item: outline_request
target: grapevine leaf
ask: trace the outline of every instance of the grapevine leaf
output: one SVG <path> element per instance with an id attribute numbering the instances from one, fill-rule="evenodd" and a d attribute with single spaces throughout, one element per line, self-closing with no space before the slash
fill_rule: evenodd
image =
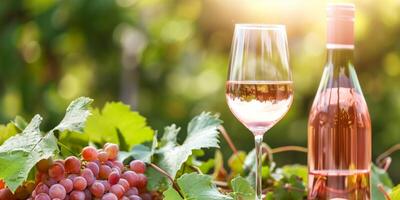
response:
<path id="1" fill-rule="evenodd" d="M 390 198 L 393 200 L 395 200 L 400 199 L 400 185 L 397 185 L 397 186 L 393 188 L 391 193 L 390 194 Z"/>
<path id="2" fill-rule="evenodd" d="M 141 144 L 135 145 L 130 152 L 123 152 L 123 156 L 121 156 L 120 155 L 119 160 L 124 162 L 129 160 L 126 159 L 133 157 L 135 159 L 141 160 L 145 162 L 150 163 L 153 156 L 155 152 L 158 145 L 157 134 L 157 132 L 154 133 L 152 144 L 151 142 L 151 147 Z"/>
<path id="3" fill-rule="evenodd" d="M 129 146 L 129 149 L 135 145 L 152 139 L 154 131 L 146 125 L 146 119 L 140 115 L 136 112 L 132 112 L 129 106 L 119 102 L 110 102 L 112 103 L 107 103 L 101 111 L 101 112 L 97 109 L 93 109 L 93 114 L 89 117 L 84 128 L 84 132 L 88 134 L 90 140 L 96 142 L 100 142 L 100 143 L 105 141 L 109 142 L 118 143 L 118 136 L 116 130 L 119 129 L 126 141 Z"/>
<path id="4" fill-rule="evenodd" d="M 148 181 L 147 188 L 149 191 L 153 191 L 157 190 L 162 191 L 166 190 L 169 186 L 170 184 L 168 180 L 165 176 L 161 174 L 153 168 L 148 168 L 146 171 L 146 176 L 148 177 Z"/>
<path id="5" fill-rule="evenodd" d="M 26 127 L 28 124 L 24 118 L 20 116 L 16 116 L 14 120 L 12 122 L 19 131 L 23 131 Z"/>
<path id="6" fill-rule="evenodd" d="M 66 113 L 63 119 L 52 131 L 57 130 L 61 132 L 68 130 L 69 131 L 76 132 L 80 132 L 82 131 L 85 124 L 87 118 L 90 114 L 90 110 L 89 112 L 88 107 L 90 105 L 93 100 L 89 98 L 85 97 L 81 97 L 71 102 L 66 111 Z"/>
<path id="7" fill-rule="evenodd" d="M 16 127 L 13 123 L 9 123 L 5 125 L 0 125 L 0 145 L 6 141 L 6 140 L 12 136 L 14 136 L 18 132 Z"/>
<path id="8" fill-rule="evenodd" d="M 160 141 L 160 150 L 157 152 L 164 152 L 170 150 L 178 145 L 177 140 L 177 136 L 180 130 L 180 127 L 176 127 L 175 123 L 170 126 L 168 126 L 164 128 L 164 132 L 162 137 Z"/>
<path id="9" fill-rule="evenodd" d="M 308 170 L 307 166 L 295 164 L 296 165 L 287 165 L 283 167 L 282 168 L 282 174 L 287 177 L 289 178 L 290 177 L 293 175 L 297 176 L 301 178 L 302 178 L 303 182 L 307 182 L 308 176 Z"/>
<path id="10" fill-rule="evenodd" d="M 30 171 L 39 160 L 48 158 L 53 155 L 54 152 L 58 150 L 57 141 L 52 132 L 43 136 L 40 131 L 39 126 L 42 120 L 41 116 L 36 115 L 20 135 L 19 134 L 8 139 L 0 148 L 0 178 L 4 180 L 9 188 L 13 191 L 27 178 Z"/>
<path id="11" fill-rule="evenodd" d="M 235 200 L 254 200 L 255 198 L 255 192 L 250 183 L 244 178 L 239 176 L 239 177 L 234 178 L 231 182 L 232 189 L 233 191 L 231 194 L 232 198 L 233 196 Z"/>
<path id="12" fill-rule="evenodd" d="M 72 102 L 67 109 L 64 119 L 60 123 L 60 124 L 46 134 L 42 134 L 39 127 L 43 119 L 38 115 L 36 115 L 20 134 L 14 136 L 5 141 L 3 145 L 0 146 L 0 179 L 4 180 L 9 188 L 13 191 L 24 181 L 28 178 L 29 173 L 36 164 L 38 162 L 42 159 L 46 159 L 54 155 L 54 153 L 58 151 L 57 140 L 54 135 L 54 131 L 79 131 L 82 127 L 89 113 L 87 107 L 91 100 L 83 97 Z"/>
<path id="13" fill-rule="evenodd" d="M 184 197 L 184 199 L 203 200 L 232 200 L 232 197 L 223 194 L 219 192 L 217 188 L 212 182 L 212 177 L 207 175 L 203 175 L 195 173 L 191 173 L 189 174 L 185 174 L 180 177 L 177 181 L 178 184 L 181 190 L 181 192 Z"/>
<path id="14" fill-rule="evenodd" d="M 285 177 L 283 178 L 279 181 L 275 183 L 274 198 L 275 199 L 282 199 L 299 200 L 303 200 L 303 198 L 306 194 L 305 193 L 305 188 L 304 184 L 298 177 L 293 175 L 289 178 Z M 289 186 L 297 189 L 291 189 L 287 188 L 287 185 L 291 185 Z"/>
<path id="15" fill-rule="evenodd" d="M 165 191 L 163 192 L 164 198 L 162 199 L 167 200 L 183 200 L 182 198 L 176 190 L 171 187 L 169 188 Z"/>
<path id="16" fill-rule="evenodd" d="M 215 116 L 210 115 L 210 113 L 204 113 L 192 119 L 188 126 L 188 134 L 186 139 L 182 145 L 176 146 L 167 151 L 161 153 L 161 157 L 160 162 L 157 164 L 174 178 L 176 173 L 192 153 L 192 151 L 197 149 L 215 147 L 219 147 L 218 142 L 218 134 L 217 127 L 221 124 L 221 120 L 220 120 Z M 175 137 L 170 137 L 169 140 L 172 141 L 176 141 L 177 134 L 175 134 Z"/>
<path id="17" fill-rule="evenodd" d="M 380 190 L 379 191 L 378 185 L 381 184 L 386 191 L 390 191 L 390 190 L 393 186 L 393 184 L 389 176 L 386 171 L 374 165 L 373 164 L 371 168 L 372 170 L 372 175 L 371 179 L 372 183 L 372 195 L 371 199 L 378 200 L 386 200 L 385 196 L 384 196 Z"/>

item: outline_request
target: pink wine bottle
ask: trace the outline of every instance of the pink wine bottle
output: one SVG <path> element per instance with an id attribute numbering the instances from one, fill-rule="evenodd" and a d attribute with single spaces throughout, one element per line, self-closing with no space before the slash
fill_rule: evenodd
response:
<path id="1" fill-rule="evenodd" d="M 370 193 L 371 135 L 371 123 L 367 105 L 363 96 L 353 63 L 354 39 L 354 18 L 355 8 L 353 4 L 329 4 L 327 8 L 327 57 L 321 81 L 309 115 L 308 128 L 308 165 L 309 169 L 308 190 L 308 199 L 329 200 L 371 200 Z"/>

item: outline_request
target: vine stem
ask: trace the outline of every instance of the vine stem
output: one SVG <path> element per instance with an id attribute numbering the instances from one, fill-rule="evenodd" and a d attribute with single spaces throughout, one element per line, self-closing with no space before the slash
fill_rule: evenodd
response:
<path id="1" fill-rule="evenodd" d="M 387 150 L 381 154 L 377 157 L 376 162 L 378 164 L 382 164 L 384 160 L 384 159 L 388 157 L 395 152 L 400 150 L 400 144 L 397 144 L 391 147 Z M 387 167 L 388 169 L 388 166 Z"/>
<path id="2" fill-rule="evenodd" d="M 384 194 L 382 195 L 384 195 L 386 200 L 391 200 L 390 196 L 388 194 L 385 190 L 382 184 L 378 184 L 377 186 L 380 192 Z"/>
<path id="3" fill-rule="evenodd" d="M 171 182 L 174 188 L 179 194 L 183 199 L 184 197 L 180 191 L 180 188 L 179 187 L 174 180 L 174 178 L 173 178 L 165 171 L 156 165 L 152 163 L 148 163 L 151 167 L 168 178 Z"/>
<path id="4" fill-rule="evenodd" d="M 236 155 L 241 163 L 243 164 L 244 162 L 238 155 L 238 151 L 232 140 L 229 135 L 225 128 L 221 125 L 218 128 L 218 129 L 223 136 L 224 138 L 228 144 L 231 150 L 233 151 L 234 155 Z"/>
<path id="5" fill-rule="evenodd" d="M 307 148 L 299 146 L 281 146 L 283 147 L 279 147 L 271 149 L 271 153 L 273 154 L 278 153 L 290 151 L 296 151 L 300 152 L 307 153 Z"/>

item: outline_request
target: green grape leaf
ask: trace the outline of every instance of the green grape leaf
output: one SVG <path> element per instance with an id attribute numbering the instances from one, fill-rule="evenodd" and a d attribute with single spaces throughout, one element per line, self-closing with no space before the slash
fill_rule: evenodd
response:
<path id="1" fill-rule="evenodd" d="M 400 185 L 397 185 L 397 186 L 393 188 L 391 194 L 390 192 L 390 197 L 392 200 L 396 200 L 400 199 Z"/>
<path id="2" fill-rule="evenodd" d="M 290 177 L 293 175 L 297 176 L 301 178 L 302 178 L 303 182 L 307 183 L 308 175 L 308 170 L 307 166 L 295 164 L 296 165 L 287 165 L 282 167 L 282 174 L 287 177 L 289 178 Z"/>
<path id="3" fill-rule="evenodd" d="M 171 187 L 169 188 L 165 191 L 163 193 L 164 198 L 162 199 L 167 200 L 183 200 L 183 199 L 176 190 Z"/>
<path id="4" fill-rule="evenodd" d="M 61 132 L 67 131 L 78 132 L 82 132 L 84 126 L 87 118 L 90 114 L 90 110 L 89 112 L 88 107 L 92 102 L 93 100 L 89 98 L 85 97 L 81 97 L 71 102 L 66 111 L 66 113 L 63 119 L 62 120 L 52 131 L 57 130 Z"/>
<path id="5" fill-rule="evenodd" d="M 379 190 L 378 185 L 381 184 L 385 190 L 385 191 L 389 192 L 393 185 L 392 181 L 389 176 L 385 170 L 381 169 L 373 164 L 372 163 L 371 172 L 372 172 L 371 175 L 372 175 L 371 180 L 372 183 L 371 184 L 372 195 L 371 199 L 378 200 L 386 200 L 386 199 L 383 193 Z"/>
<path id="6" fill-rule="evenodd" d="M 52 132 L 43 136 L 39 128 L 42 118 L 38 115 L 36 115 L 20 135 L 19 134 L 8 139 L 0 148 L 0 178 L 4 180 L 9 188 L 13 191 L 27 178 L 30 171 L 39 160 L 48 158 L 53 155 L 54 152 L 58 150 L 57 141 Z"/>
<path id="7" fill-rule="evenodd" d="M 199 200 L 232 200 L 233 198 L 224 194 L 220 193 L 216 185 L 212 183 L 212 177 L 208 175 L 203 175 L 195 173 L 191 173 L 189 174 L 185 174 L 181 176 L 181 177 L 177 179 L 177 183 L 184 198 L 184 199 Z M 172 193 L 169 189 L 168 192 L 164 193 L 165 198 L 172 199 L 172 197 L 176 197 L 177 193 Z"/>
<path id="8" fill-rule="evenodd" d="M 91 141 L 100 143 L 105 141 L 109 142 L 118 143 L 119 141 L 117 130 L 118 129 L 121 133 L 126 142 L 130 149 L 135 145 L 142 143 L 146 141 L 150 141 L 153 137 L 154 132 L 151 128 L 146 125 L 146 119 L 140 115 L 136 112 L 132 112 L 129 106 L 124 104 L 120 102 L 112 102 L 106 104 L 100 112 L 98 109 L 94 109 L 92 115 L 88 117 L 85 128 L 84 127 L 84 132 L 88 134 Z"/>
<path id="9" fill-rule="evenodd" d="M 170 185 L 170 183 L 168 179 L 153 168 L 148 168 L 145 173 L 148 178 L 147 190 L 148 189 L 150 191 L 156 191 L 154 190 L 162 191 L 166 190 Z"/>
<path id="10" fill-rule="evenodd" d="M 119 156 L 119 160 L 123 162 L 127 161 L 128 158 L 132 157 L 135 159 L 141 160 L 145 162 L 150 163 L 153 156 L 155 152 L 157 147 L 158 147 L 157 132 L 154 133 L 152 144 L 151 142 L 151 147 L 146 146 L 148 145 L 141 144 L 135 145 L 130 152 L 125 152 L 121 151 L 122 154 Z"/>
<path id="11" fill-rule="evenodd" d="M 59 151 L 57 144 L 57 140 L 54 134 L 55 130 L 63 132 L 64 131 L 79 131 L 83 125 L 88 114 L 87 105 L 92 101 L 87 98 L 79 98 L 71 103 L 67 110 L 65 117 L 58 126 L 46 134 L 44 134 L 40 131 L 39 127 L 43 119 L 38 115 L 36 115 L 20 134 L 11 137 L 0 146 L 0 179 L 4 180 L 9 188 L 13 191 L 27 179 L 29 173 L 36 164 L 38 162 L 42 159 L 46 159 L 54 155 L 55 152 Z"/>
<path id="12" fill-rule="evenodd" d="M 177 128 L 173 125 L 165 129 L 166 132 L 163 136 L 160 142 L 160 149 L 156 151 L 159 158 L 156 164 L 174 178 L 181 167 L 187 160 L 192 153 L 193 150 L 198 150 L 202 148 L 219 147 L 218 142 L 218 132 L 217 128 L 223 122 L 216 116 L 214 116 L 209 113 L 203 113 L 198 116 L 194 117 L 189 123 L 187 132 L 188 132 L 187 136 L 185 140 L 181 146 L 177 142 L 177 136 L 180 128 Z M 151 180 L 159 181 L 161 178 L 157 178 L 153 176 L 162 176 L 157 173 L 155 174 L 149 174 L 149 179 L 150 185 L 154 185 Z M 161 179 L 166 179 L 164 177 Z"/>
<path id="13" fill-rule="evenodd" d="M 4 143 L 7 139 L 17 134 L 18 131 L 16 126 L 12 123 L 9 123 L 5 125 L 0 125 L 0 145 Z"/>
<path id="14" fill-rule="evenodd" d="M 235 200 L 254 200 L 255 198 L 255 192 L 253 188 L 249 182 L 244 178 L 239 176 L 239 177 L 234 178 L 231 182 L 232 189 L 233 191 L 231 194 L 232 198 L 233 196 Z"/>
<path id="15" fill-rule="evenodd" d="M 293 175 L 289 178 L 285 177 L 283 178 L 279 181 L 275 182 L 274 195 L 273 193 L 274 199 L 285 200 L 303 200 L 306 195 L 304 183 L 298 177 Z M 289 185 L 290 187 L 297 188 L 295 189 L 291 189 L 286 187 Z"/>
<path id="16" fill-rule="evenodd" d="M 165 171 L 174 178 L 181 167 L 188 160 L 191 155 L 202 148 L 218 147 L 218 134 L 217 127 L 223 122 L 216 116 L 214 116 L 209 113 L 203 113 L 189 121 L 187 138 L 182 145 L 178 145 L 177 139 L 180 128 L 176 127 L 176 125 L 172 125 L 165 128 L 164 133 L 158 145 L 157 143 L 152 145 L 153 153 L 147 151 L 150 155 L 154 156 L 154 163 Z M 146 172 L 148 176 L 148 190 L 164 190 L 168 188 L 169 182 L 164 176 L 154 170 L 154 173 Z"/>
<path id="17" fill-rule="evenodd" d="M 19 131 L 23 131 L 25 129 L 28 124 L 26 120 L 22 117 L 20 116 L 16 116 L 14 120 L 12 122 Z"/>

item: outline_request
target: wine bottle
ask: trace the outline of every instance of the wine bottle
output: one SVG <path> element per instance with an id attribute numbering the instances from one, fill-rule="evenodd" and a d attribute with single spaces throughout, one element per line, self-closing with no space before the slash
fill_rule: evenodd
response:
<path id="1" fill-rule="evenodd" d="M 368 109 L 355 71 L 353 58 L 354 44 L 354 20 L 355 6 L 351 4 L 329 4 L 327 8 L 327 57 L 321 81 L 309 115 L 308 128 L 308 165 L 309 169 L 308 190 L 308 199 L 329 200 L 367 200 L 371 199 L 370 192 L 371 135 L 371 124 Z"/>

